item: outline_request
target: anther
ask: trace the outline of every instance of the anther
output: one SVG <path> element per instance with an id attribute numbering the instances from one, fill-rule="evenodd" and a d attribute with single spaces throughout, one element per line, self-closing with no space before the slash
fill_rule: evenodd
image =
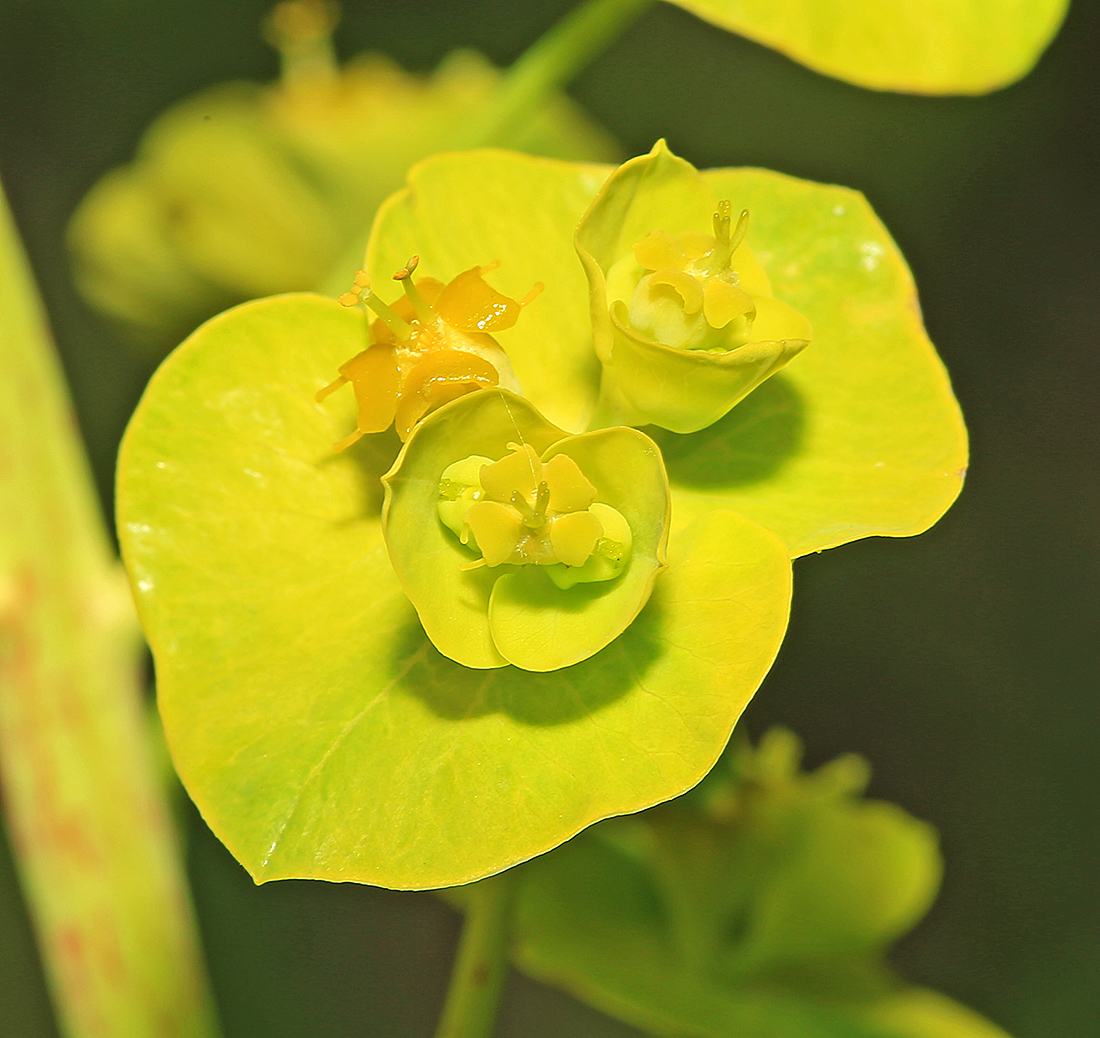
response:
<path id="1" fill-rule="evenodd" d="M 393 275 L 393 279 L 401 282 L 402 286 L 412 305 L 418 320 L 425 326 L 433 324 L 437 319 L 437 315 L 423 298 L 412 280 L 411 276 L 419 264 L 419 256 L 414 256 L 407 261 L 406 265 Z"/>
<path id="2" fill-rule="evenodd" d="M 712 276 L 720 274 L 728 270 L 732 256 L 743 240 L 747 232 L 748 210 L 742 210 L 736 224 L 731 234 L 731 201 L 723 200 L 718 203 L 713 218 L 713 225 L 715 244 L 708 254 L 704 256 L 701 265 L 704 270 Z"/>
<path id="3" fill-rule="evenodd" d="M 737 249 L 744 239 L 747 232 L 747 228 L 749 213 L 748 209 L 743 209 L 740 214 L 737 223 L 730 240 L 730 249 L 731 253 Z"/>
<path id="4" fill-rule="evenodd" d="M 731 222 L 731 203 L 728 199 L 718 202 L 712 221 L 714 236 L 719 242 L 728 242 Z"/>
<path id="5" fill-rule="evenodd" d="M 398 281 L 402 281 L 408 279 L 418 266 L 419 262 L 419 255 L 414 255 L 407 261 L 406 265 L 393 274 L 393 280 Z"/>
<path id="6" fill-rule="evenodd" d="M 362 294 L 364 290 L 369 290 L 370 281 L 369 274 L 363 270 L 358 270 L 355 275 L 352 288 L 338 297 L 338 302 L 345 307 L 352 307 L 362 302 Z"/>

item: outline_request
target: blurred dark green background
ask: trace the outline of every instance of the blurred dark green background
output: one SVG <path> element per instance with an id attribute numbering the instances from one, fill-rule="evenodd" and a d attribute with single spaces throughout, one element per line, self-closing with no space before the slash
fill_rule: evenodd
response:
<path id="1" fill-rule="evenodd" d="M 1077 0 L 1063 33 L 1027 81 L 989 98 L 930 100 L 870 93 L 832 82 L 672 8 L 657 7 L 578 80 L 572 92 L 636 154 L 660 136 L 699 166 L 753 164 L 864 190 L 914 266 L 930 331 L 951 371 L 973 434 L 973 466 L 962 499 L 934 531 L 915 540 L 869 540 L 797 563 L 795 617 L 780 659 L 745 718 L 751 733 L 781 722 L 803 735 L 813 764 L 847 749 L 862 752 L 875 764 L 873 790 L 936 824 L 948 859 L 945 890 L 927 922 L 900 946 L 894 960 L 912 977 L 970 1003 L 1022 1038 L 1100 1034 L 1100 833 L 1097 808 L 1098 517 L 1100 513 L 1100 67 L 1096 61 L 1100 0 Z M 146 122 L 167 104 L 219 79 L 272 77 L 276 59 L 257 38 L 265 0 L 182 0 L 157 6 L 134 0 L 0 0 L 0 168 L 49 306 L 106 506 L 117 440 L 149 371 L 74 297 L 62 242 L 66 220 L 82 193 L 110 166 L 126 159 Z M 431 897 L 328 884 L 280 883 L 257 889 L 189 810 L 190 868 L 228 1038 L 430 1036 L 446 980 L 457 917 Z M 376 3 L 347 0 L 340 50 L 383 49 L 411 68 L 428 69 L 451 45 L 473 45 L 506 64 L 571 4 L 567 0 Z M 6 847 L 0 849 L 0 1035 L 45 1038 L 56 1034 Z M 500 1036 L 627 1036 L 636 1033 L 550 990 L 513 976 L 504 1005 Z"/>

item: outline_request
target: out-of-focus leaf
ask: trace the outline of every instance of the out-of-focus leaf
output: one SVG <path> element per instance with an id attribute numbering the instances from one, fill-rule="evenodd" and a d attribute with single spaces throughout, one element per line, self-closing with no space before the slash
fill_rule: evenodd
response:
<path id="1" fill-rule="evenodd" d="M 94 305 L 123 324 L 137 342 L 164 353 L 203 318 L 244 299 L 287 291 L 327 288 L 345 262 L 348 283 L 354 275 L 376 207 L 400 185 L 412 162 L 452 145 L 462 127 L 490 107 L 500 87 L 501 73 L 475 52 L 458 50 L 447 57 L 430 77 L 408 74 L 382 55 L 364 54 L 337 70 L 293 77 L 267 87 L 244 83 L 219 84 L 164 111 L 145 133 L 134 162 L 110 173 L 89 192 L 74 216 L 68 235 L 78 286 Z M 571 159 L 605 160 L 618 154 L 616 145 L 569 98 L 555 93 L 508 143 L 520 149 Z"/>
<path id="2" fill-rule="evenodd" d="M 669 0 L 711 22 L 776 49 L 815 70 L 865 87 L 926 94 L 980 94 L 1008 85 L 1027 74 L 1059 28 L 1065 16 L 1069 0 Z"/>
<path id="3" fill-rule="evenodd" d="M 798 772 L 798 740 L 777 730 L 766 735 L 759 748 L 738 747 L 704 782 L 687 796 L 630 818 L 608 821 L 522 869 L 517 920 L 517 962 L 531 975 L 565 988 L 584 1000 L 661 1038 L 925 1038 L 1004 1038 L 995 1026 L 943 996 L 903 984 L 881 964 L 885 944 L 918 921 L 939 883 L 939 858 L 932 830 L 893 805 L 858 798 L 868 773 L 858 758 L 841 758 L 810 775 Z"/>

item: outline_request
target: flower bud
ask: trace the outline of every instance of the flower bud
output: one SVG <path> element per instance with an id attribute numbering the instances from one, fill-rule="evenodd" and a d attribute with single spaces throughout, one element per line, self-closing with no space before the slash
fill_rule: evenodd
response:
<path id="1" fill-rule="evenodd" d="M 119 321 L 139 343 L 164 352 L 206 317 L 246 299 L 289 291 L 323 289 L 341 265 L 359 262 L 375 210 L 402 183 L 410 164 L 451 146 L 462 128 L 492 105 L 500 87 L 500 73 L 481 56 L 468 50 L 450 54 L 430 77 L 407 73 L 381 54 L 364 54 L 338 66 L 330 38 L 337 21 L 335 5 L 321 0 L 288 0 L 277 5 L 265 25 L 265 35 L 282 56 L 282 76 L 275 84 L 226 83 L 206 90 L 167 109 L 144 134 L 135 159 L 94 186 L 73 217 L 68 234 L 78 287 L 94 306 Z M 563 95 L 555 95 L 509 144 L 537 154 L 597 161 L 615 156 L 616 145 Z"/>

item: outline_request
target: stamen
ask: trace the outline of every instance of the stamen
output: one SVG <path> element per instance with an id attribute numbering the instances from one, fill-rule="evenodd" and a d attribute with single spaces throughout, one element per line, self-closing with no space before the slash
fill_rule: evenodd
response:
<path id="1" fill-rule="evenodd" d="M 715 243 L 712 249 L 701 259 L 699 267 L 708 274 L 714 276 L 729 270 L 732 255 L 742 242 L 747 232 L 748 210 L 742 210 L 731 234 L 731 201 L 722 199 L 718 204 L 713 217 L 713 224 Z"/>
<path id="2" fill-rule="evenodd" d="M 341 452 L 359 440 L 365 434 L 357 428 L 352 434 L 333 445 L 334 452 Z"/>
<path id="3" fill-rule="evenodd" d="M 717 210 L 713 215 L 713 228 L 714 236 L 718 242 L 728 242 L 730 237 L 731 211 L 731 203 L 728 199 L 718 202 Z"/>
<path id="4" fill-rule="evenodd" d="M 362 302 L 362 294 L 365 289 L 369 289 L 370 280 L 367 272 L 363 270 L 358 270 L 354 276 L 352 289 L 338 297 L 338 302 L 345 307 L 351 307 L 357 305 Z"/>
<path id="5" fill-rule="evenodd" d="M 731 221 L 730 213 L 732 204 L 727 199 L 718 203 L 716 211 L 713 215 L 713 226 L 715 241 L 713 248 L 703 258 L 702 265 L 706 272 L 712 275 L 716 275 L 728 269 L 733 250 L 730 233 Z"/>
<path id="6" fill-rule="evenodd" d="M 403 280 L 408 279 L 418 266 L 419 262 L 419 256 L 414 254 L 407 262 L 405 266 L 394 273 L 393 280 Z"/>
<path id="7" fill-rule="evenodd" d="M 371 291 L 369 287 L 365 287 L 362 300 L 383 322 L 394 334 L 398 341 L 402 342 L 409 339 L 412 334 L 412 328 L 403 318 Z"/>
<path id="8" fill-rule="evenodd" d="M 740 214 L 737 223 L 730 240 L 730 250 L 731 254 L 737 249 L 744 239 L 747 232 L 747 228 L 749 213 L 748 209 L 743 209 Z"/>
<path id="9" fill-rule="evenodd" d="M 531 521 L 534 516 L 534 512 L 522 493 L 518 490 L 512 492 L 509 498 L 509 502 L 520 514 L 525 524 L 531 526 Z"/>
<path id="10" fill-rule="evenodd" d="M 369 274 L 361 269 L 355 275 L 352 289 L 338 297 L 338 302 L 345 307 L 352 307 L 362 303 L 368 306 L 394 334 L 398 341 L 405 341 L 411 337 L 412 329 L 406 321 L 371 291 Z"/>
<path id="11" fill-rule="evenodd" d="M 536 529 L 545 524 L 550 495 L 548 483 L 544 480 L 539 483 L 536 494 L 534 507 L 529 518 L 525 518 L 525 523 L 529 528 Z"/>
<path id="12" fill-rule="evenodd" d="M 412 280 L 411 276 L 419 264 L 419 256 L 414 256 L 409 259 L 404 267 L 394 273 L 393 279 L 401 282 L 403 288 L 411 303 L 418 319 L 422 325 L 431 325 L 437 320 L 437 316 L 421 295 Z"/>
<path id="13" fill-rule="evenodd" d="M 545 284 L 542 282 L 536 282 L 530 291 L 523 297 L 517 301 L 520 307 L 525 307 L 540 295 L 545 289 Z"/>
<path id="14" fill-rule="evenodd" d="M 315 400 L 319 403 L 336 390 L 348 381 L 347 376 L 341 375 L 338 378 L 320 390 L 315 395 Z"/>

